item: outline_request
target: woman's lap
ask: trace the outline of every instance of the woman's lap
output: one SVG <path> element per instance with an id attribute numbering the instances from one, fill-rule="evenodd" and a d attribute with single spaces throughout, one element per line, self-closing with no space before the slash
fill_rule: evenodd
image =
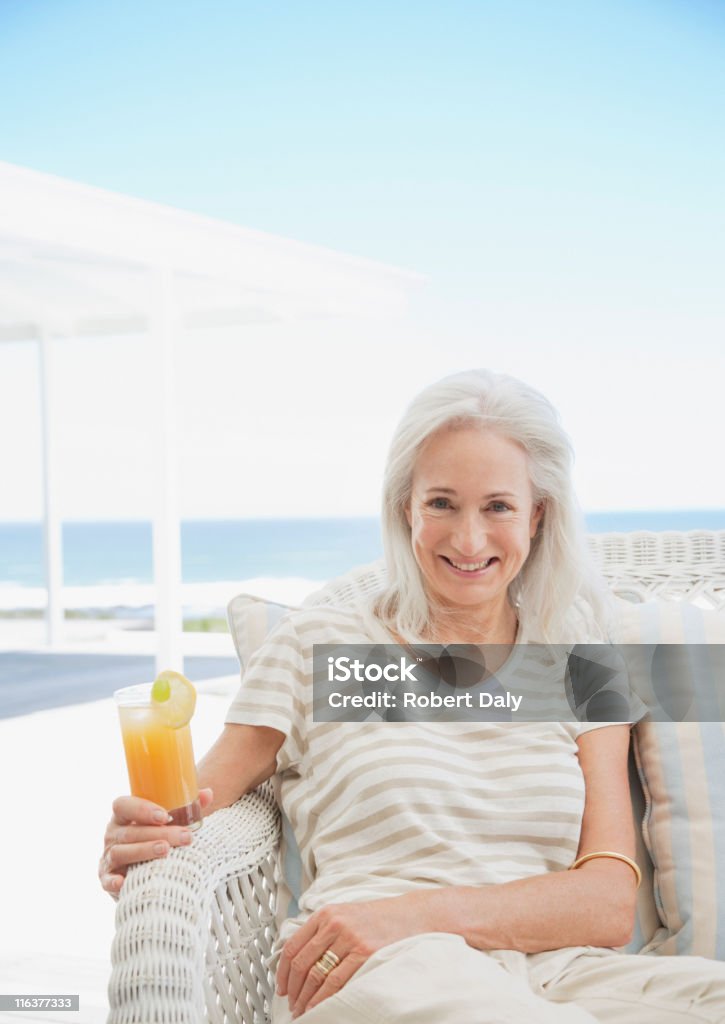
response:
<path id="1" fill-rule="evenodd" d="M 574 1003 L 588 1010 L 601 1024 L 655 1024 L 696 1024 L 702 1022 L 721 1024 L 725 1021 L 725 963 L 700 957 L 678 956 L 643 956 L 620 954 L 609 957 L 588 956 L 585 952 L 542 989 L 547 998 L 553 1002 Z"/>
<path id="2" fill-rule="evenodd" d="M 305 1024 L 474 1024 L 594 1024 L 648 1024 L 725 1023 L 725 963 L 690 957 L 640 957 L 626 954 L 580 955 L 545 985 L 533 985 L 519 972 L 512 974 L 494 957 L 469 947 L 460 936 L 436 933 L 410 937 L 378 951 L 357 973 L 339 994 L 330 997 L 299 1018 Z M 272 1024 L 288 1024 L 292 1020 L 286 998 L 274 997 Z"/>
<path id="3" fill-rule="evenodd" d="M 372 956 L 337 995 L 330 997 L 299 1018 L 305 1024 L 445 1024 L 519 1024 L 524 1021 L 534 1024 L 594 1024 L 595 1017 L 573 1008 L 566 1016 L 561 1006 L 551 1005 L 534 994 L 523 979 L 511 974 L 493 958 L 468 946 L 460 936 L 444 933 L 431 933 L 407 938 L 384 948 Z M 275 997 L 272 1024 L 287 1024 L 291 1019 L 286 1000 Z"/>

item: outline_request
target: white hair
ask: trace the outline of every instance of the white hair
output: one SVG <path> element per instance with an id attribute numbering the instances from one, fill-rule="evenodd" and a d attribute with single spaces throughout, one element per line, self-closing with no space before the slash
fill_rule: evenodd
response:
<path id="1" fill-rule="evenodd" d="M 509 600 L 517 607 L 525 638 L 554 644 L 607 638 L 609 613 L 605 586 L 591 564 L 585 542 L 583 520 L 571 485 L 572 447 L 553 406 L 541 393 L 515 378 L 485 370 L 473 370 L 449 376 L 425 389 L 411 402 L 392 439 L 385 472 L 383 491 L 382 529 L 389 584 L 375 602 L 375 614 L 402 638 L 411 642 L 426 639 L 433 612 L 413 550 L 406 510 L 411 498 L 413 470 L 423 443 L 438 431 L 476 424 L 491 430 L 521 446 L 527 455 L 534 504 L 544 504 L 543 516 L 524 566 L 509 587 Z"/>

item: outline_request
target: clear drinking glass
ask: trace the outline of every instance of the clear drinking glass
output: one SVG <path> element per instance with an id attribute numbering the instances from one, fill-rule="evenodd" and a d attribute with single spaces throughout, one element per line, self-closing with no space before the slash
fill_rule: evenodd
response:
<path id="1" fill-rule="evenodd" d="M 151 683 L 122 688 L 114 693 L 119 715 L 131 790 L 131 794 L 153 801 L 166 809 L 172 817 L 170 824 L 181 825 L 195 830 L 201 826 L 202 818 L 196 770 L 189 722 L 177 728 L 166 724 L 151 698 Z"/>

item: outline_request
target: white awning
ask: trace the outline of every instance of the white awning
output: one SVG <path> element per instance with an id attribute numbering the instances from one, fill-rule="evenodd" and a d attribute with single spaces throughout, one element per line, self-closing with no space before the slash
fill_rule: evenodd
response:
<path id="1" fill-rule="evenodd" d="M 151 342 L 149 370 L 159 376 L 155 431 L 158 453 L 158 482 L 154 513 L 154 574 L 156 587 L 157 665 L 181 668 L 180 530 L 176 491 L 173 349 L 178 332 L 219 327 L 239 327 L 258 322 L 307 320 L 318 317 L 386 318 L 404 311 L 410 291 L 422 278 L 410 272 L 334 252 L 0 162 L 0 341 L 36 340 L 39 346 L 43 453 L 48 642 L 53 645 L 60 642 L 62 569 L 60 514 L 56 498 L 52 416 L 54 385 L 53 338 L 148 333 Z"/>

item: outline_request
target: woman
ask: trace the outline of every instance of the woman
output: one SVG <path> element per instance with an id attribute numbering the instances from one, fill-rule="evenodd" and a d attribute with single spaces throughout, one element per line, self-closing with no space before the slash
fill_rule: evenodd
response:
<path id="1" fill-rule="evenodd" d="M 310 1024 L 372 1021 L 447 1022 L 569 1021 L 670 1022 L 725 1020 L 725 965 L 696 958 L 653 959 L 616 953 L 631 938 L 638 876 L 626 764 L 630 726 L 601 723 L 319 723 L 312 720 L 312 645 L 318 643 L 422 642 L 512 645 L 523 641 L 584 642 L 607 636 L 605 590 L 588 569 L 570 479 L 571 451 L 553 408 L 539 393 L 511 378 L 477 370 L 448 378 L 424 391 L 410 406 L 393 439 L 384 486 L 383 525 L 389 585 L 373 602 L 356 608 L 305 610 L 289 614 L 248 666 L 222 735 L 199 766 L 206 812 L 227 805 L 274 773 L 302 858 L 302 895 L 297 908 L 285 896 L 273 1024 L 303 1015 Z M 124 796 L 115 802 L 100 869 L 103 887 L 117 893 L 128 864 L 166 854 L 192 837 L 155 821 L 159 809 L 146 801 Z"/>

